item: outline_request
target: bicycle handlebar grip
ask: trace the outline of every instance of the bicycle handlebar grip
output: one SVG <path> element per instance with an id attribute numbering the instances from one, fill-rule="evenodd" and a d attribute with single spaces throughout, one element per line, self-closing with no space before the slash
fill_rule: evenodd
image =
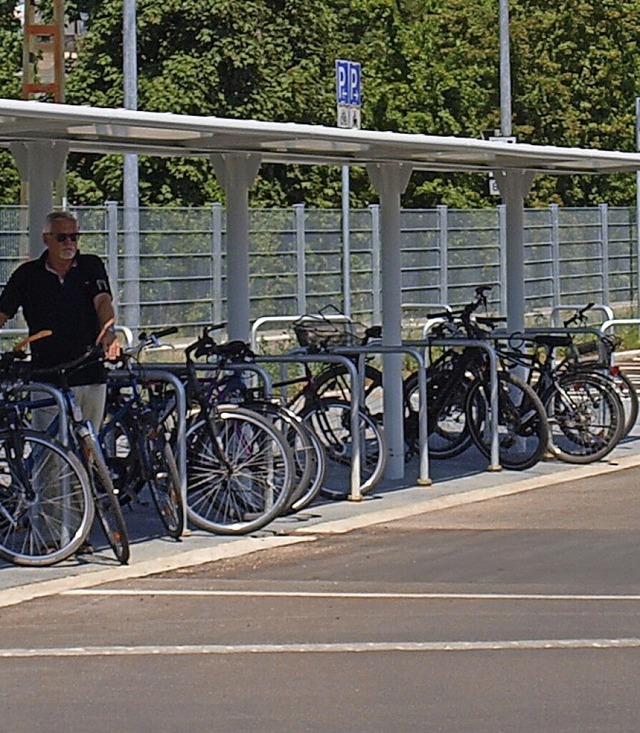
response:
<path id="1" fill-rule="evenodd" d="M 157 339 L 173 334 L 178 333 L 178 327 L 172 326 L 161 330 L 152 332 L 148 337 L 145 331 L 140 333 L 139 337 L 139 341 L 143 341 Z"/>

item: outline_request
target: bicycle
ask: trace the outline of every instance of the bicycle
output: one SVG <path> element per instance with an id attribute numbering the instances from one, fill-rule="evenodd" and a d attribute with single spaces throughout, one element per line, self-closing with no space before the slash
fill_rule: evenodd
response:
<path id="1" fill-rule="evenodd" d="M 96 345 L 80 357 L 52 368 L 32 370 L 31 377 L 42 376 L 53 380 L 58 384 L 65 403 L 68 416 L 68 430 L 64 438 L 72 452 L 79 458 L 88 476 L 97 518 L 106 538 L 120 564 L 127 564 L 130 557 L 129 537 L 118 496 L 118 491 L 114 486 L 94 427 L 91 422 L 82 418 L 81 410 L 69 385 L 68 376 L 76 370 L 88 364 L 103 359 L 102 346 Z M 59 431 L 59 416 L 55 416 L 46 431 L 49 436 L 56 436 Z M 41 400 L 31 404 L 32 409 L 51 405 L 51 400 Z M 95 342 L 99 344 L 102 331 Z"/>
<path id="2" fill-rule="evenodd" d="M 597 373 L 611 381 L 616 389 L 622 402 L 625 418 L 625 422 L 621 438 L 626 437 L 634 427 L 638 417 L 640 406 L 640 402 L 637 391 L 628 376 L 614 363 L 613 356 L 615 351 L 620 345 L 620 339 L 613 335 L 603 334 L 594 341 L 578 343 L 573 339 L 564 361 L 568 368 L 584 370 Z M 595 304 L 591 302 L 577 311 L 562 324 L 567 328 L 575 323 L 580 327 L 588 326 L 588 320 L 586 314 Z M 596 360 L 592 359 L 592 354 L 597 354 Z"/>
<path id="3" fill-rule="evenodd" d="M 94 516 L 94 505 L 87 475 L 77 457 L 59 442 L 26 427 L 25 406 L 29 389 L 19 377 L 15 367 L 27 357 L 22 350 L 30 343 L 51 333 L 41 332 L 23 340 L 0 358 L 0 471 L 0 557 L 14 564 L 39 567 L 53 565 L 70 557 L 81 547 L 90 531 Z"/>
<path id="4" fill-rule="evenodd" d="M 177 540 L 184 532 L 184 514 L 179 473 L 170 440 L 172 405 L 150 379 L 141 379 L 133 369 L 144 349 L 157 344 L 160 338 L 176 332 L 176 328 L 172 327 L 150 334 L 140 334 L 138 346 L 122 351 L 121 365 L 127 372 L 126 378 L 109 376 L 105 417 L 98 436 L 121 504 L 140 500 L 140 492 L 147 487 L 167 534 Z"/>
<path id="5" fill-rule="evenodd" d="M 299 511 L 313 502 L 322 487 L 326 470 L 326 458 L 323 446 L 315 434 L 293 410 L 272 397 L 266 397 L 262 387 L 250 387 L 244 377 L 242 365 L 254 363 L 255 356 L 247 344 L 241 341 L 234 341 L 224 344 L 217 344 L 211 334 L 224 325 L 218 324 L 213 326 L 205 327 L 199 341 L 198 351 L 214 368 L 199 376 L 199 381 L 211 404 L 227 403 L 238 404 L 265 417 L 277 428 L 287 441 L 292 451 L 295 462 L 295 478 L 293 488 L 283 514 Z"/>
<path id="6" fill-rule="evenodd" d="M 294 459 L 287 441 L 269 421 L 256 412 L 234 404 L 212 404 L 198 377 L 194 359 L 207 355 L 208 345 L 206 329 L 204 334 L 185 349 L 185 367 L 183 375 L 191 411 L 186 431 L 187 467 L 187 517 L 194 525 L 211 532 L 230 535 L 245 534 L 261 529 L 283 512 L 291 494 L 295 474 Z"/>
<path id="7" fill-rule="evenodd" d="M 573 343 L 571 336 L 555 334 L 540 334 L 531 336 L 530 340 L 534 347 L 531 353 L 522 352 L 522 338 L 518 333 L 511 336 L 511 347 L 499 347 L 498 352 L 502 362 L 507 369 L 516 366 L 525 367 L 528 372 L 528 381 L 541 399 L 548 417 L 549 431 L 549 450 L 559 459 L 569 463 L 583 464 L 600 460 L 610 453 L 622 437 L 625 423 L 623 406 L 617 391 L 611 380 L 598 371 L 589 370 L 583 367 L 573 368 L 569 356 L 557 363 L 553 355 L 558 348 L 571 348 Z M 514 340 L 520 341 L 519 348 L 514 345 Z"/>
<path id="8" fill-rule="evenodd" d="M 427 366 L 427 414 L 429 455 L 435 458 L 449 458 L 457 456 L 474 444 L 486 458 L 490 458 L 492 441 L 491 408 L 491 384 L 488 359 L 483 349 L 471 346 L 455 347 L 444 347 L 441 354 Z M 506 371 L 498 371 L 497 376 L 499 462 L 505 468 L 524 471 L 536 464 L 544 455 L 548 442 L 548 424 L 543 404 L 530 386 L 518 377 Z M 458 311 L 447 311 L 433 315 L 444 320 L 434 331 L 435 338 L 463 338 L 485 343 L 489 335 L 472 319 L 476 310 L 487 305 L 487 294 L 492 286 L 478 286 L 475 292 L 475 299 Z M 413 373 L 404 381 L 405 417 L 405 431 L 410 448 L 416 451 L 418 375 Z"/>
<path id="9" fill-rule="evenodd" d="M 343 365 L 333 364 L 316 375 L 306 361 L 302 366 L 303 376 L 274 382 L 274 389 L 285 388 L 295 385 L 301 385 L 294 396 L 287 400 L 288 405 L 311 427 L 323 445 L 327 460 L 327 469 L 320 493 L 327 498 L 336 499 L 346 498 L 349 494 L 350 470 L 353 451 L 353 437 L 351 429 L 351 419 L 350 382 L 345 378 L 346 370 Z M 387 455 L 387 448 L 382 428 L 367 408 L 365 400 L 358 413 L 361 456 L 361 479 L 360 492 L 365 494 L 378 484 L 384 472 Z M 331 322 L 325 323 L 323 319 L 314 319 L 305 316 L 293 325 L 302 348 L 306 354 L 330 354 L 334 345 L 343 345 L 351 332 L 345 331 Z"/>

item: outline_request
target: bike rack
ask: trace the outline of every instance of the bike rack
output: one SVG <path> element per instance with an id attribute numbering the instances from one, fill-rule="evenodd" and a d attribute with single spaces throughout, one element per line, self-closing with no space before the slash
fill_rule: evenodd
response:
<path id="1" fill-rule="evenodd" d="M 60 442 L 67 448 L 69 444 L 68 435 L 68 414 L 66 402 L 64 396 L 60 390 L 52 385 L 45 383 L 34 382 L 24 383 L 23 388 L 32 392 L 44 392 L 50 395 L 53 399 L 58 409 L 59 419 L 58 429 Z"/>
<path id="2" fill-rule="evenodd" d="M 423 486 L 430 486 L 432 482 L 429 475 L 427 410 L 426 409 L 427 401 L 425 361 L 424 357 L 415 349 L 405 345 L 398 346 L 377 344 L 372 344 L 358 347 L 337 347 L 332 349 L 332 353 L 340 355 L 358 355 L 358 380 L 360 392 L 360 400 L 363 401 L 365 373 L 365 356 L 369 354 L 406 354 L 413 357 L 418 362 L 418 382 L 419 404 L 418 420 L 419 434 L 419 474 L 417 484 Z"/>
<path id="3" fill-rule="evenodd" d="M 598 340 L 598 349 L 599 357 L 604 361 L 607 355 L 606 350 L 601 341 L 603 334 L 602 327 L 552 327 L 526 328 L 518 334 L 525 338 L 539 334 L 546 335 L 560 334 L 577 335 L 595 335 Z M 494 332 L 490 338 L 497 338 L 508 339 L 510 335 L 505 332 Z"/>
<path id="4" fill-rule="evenodd" d="M 186 522 L 187 501 L 186 496 L 187 483 L 186 478 L 186 414 L 187 410 L 186 393 L 183 384 L 177 376 L 167 369 L 167 365 L 156 364 L 143 365 L 135 365 L 131 367 L 135 377 L 141 381 L 159 381 L 168 383 L 174 388 L 176 396 L 176 404 L 178 416 L 177 436 L 176 440 L 177 452 L 177 463 L 180 476 L 180 487 L 183 503 L 185 526 Z M 130 378 L 131 374 L 128 370 L 113 370 L 109 372 L 108 377 L 114 380 L 120 379 L 124 380 Z"/>
<path id="5" fill-rule="evenodd" d="M 490 464 L 488 468 L 489 471 L 498 471 L 502 470 L 499 460 L 498 411 L 497 391 L 498 387 L 497 366 L 497 360 L 495 349 L 482 341 L 453 337 L 449 339 L 434 339 L 428 336 L 431 329 L 437 325 L 446 322 L 445 318 L 435 317 L 428 320 L 423 328 L 424 341 L 420 342 L 408 342 L 424 348 L 425 362 L 428 358 L 429 346 L 456 346 L 454 345 L 477 347 L 486 351 L 489 355 L 490 371 L 490 382 L 491 424 L 492 438 Z"/>
<path id="6" fill-rule="evenodd" d="M 486 352 L 489 358 L 490 374 L 490 403 L 491 447 L 490 464 L 487 470 L 494 472 L 502 470 L 499 458 L 499 443 L 498 428 L 499 424 L 498 401 L 498 391 L 497 360 L 495 349 L 488 344 L 477 340 L 462 338 L 438 338 L 434 339 L 428 339 L 424 342 L 412 342 L 415 346 L 424 347 L 425 351 L 429 346 L 464 347 L 478 348 Z"/>
<path id="7" fill-rule="evenodd" d="M 361 501 L 362 497 L 360 477 L 361 473 L 361 449 L 359 437 L 359 419 L 360 399 L 359 390 L 352 390 L 352 397 L 350 414 L 351 422 L 350 426 L 352 435 L 353 447 L 350 470 L 350 491 L 348 499 L 352 501 Z M 325 354 L 296 354 L 290 353 L 276 356 L 257 355 L 255 359 L 265 363 L 287 364 L 292 363 L 319 363 L 340 364 L 346 367 L 353 384 L 358 384 L 358 373 L 356 367 L 351 360 L 344 356 Z"/>
<path id="8" fill-rule="evenodd" d="M 640 318 L 634 318 L 618 319 L 612 318 L 607 320 L 606 320 L 601 324 L 600 329 L 603 334 L 608 330 L 616 326 L 623 325 L 636 325 L 640 326 Z M 612 366 L 615 362 L 615 354 L 612 354 Z"/>
<path id="9" fill-rule="evenodd" d="M 257 344 L 257 335 L 260 328 L 266 324 L 289 323 L 294 323 L 304 318 L 315 319 L 319 321 L 332 321 L 340 323 L 353 323 L 353 320 L 348 316 L 341 314 L 301 314 L 303 315 L 281 316 L 267 316 L 258 318 L 251 326 L 250 343 L 251 350 L 255 351 Z"/>

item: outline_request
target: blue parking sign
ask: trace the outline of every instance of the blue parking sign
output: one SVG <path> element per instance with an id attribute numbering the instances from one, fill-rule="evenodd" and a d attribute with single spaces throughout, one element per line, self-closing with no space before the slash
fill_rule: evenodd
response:
<path id="1" fill-rule="evenodd" d="M 348 104 L 355 106 L 360 106 L 361 102 L 361 64 L 356 62 L 349 62 L 349 97 Z"/>
<path id="2" fill-rule="evenodd" d="M 350 75 L 349 70 L 350 62 L 346 60 L 336 60 L 335 64 L 336 68 L 336 88 L 337 104 L 349 104 L 349 85 Z"/>

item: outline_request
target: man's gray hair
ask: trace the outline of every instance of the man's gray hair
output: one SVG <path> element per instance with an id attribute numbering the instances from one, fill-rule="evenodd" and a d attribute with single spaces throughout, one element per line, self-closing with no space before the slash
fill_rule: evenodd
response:
<path id="1" fill-rule="evenodd" d="M 48 233 L 51 229 L 52 225 L 57 221 L 69 221 L 78 224 L 77 218 L 70 212 L 62 210 L 57 210 L 49 213 L 46 217 L 45 222 L 45 226 L 43 230 L 44 233 Z"/>

